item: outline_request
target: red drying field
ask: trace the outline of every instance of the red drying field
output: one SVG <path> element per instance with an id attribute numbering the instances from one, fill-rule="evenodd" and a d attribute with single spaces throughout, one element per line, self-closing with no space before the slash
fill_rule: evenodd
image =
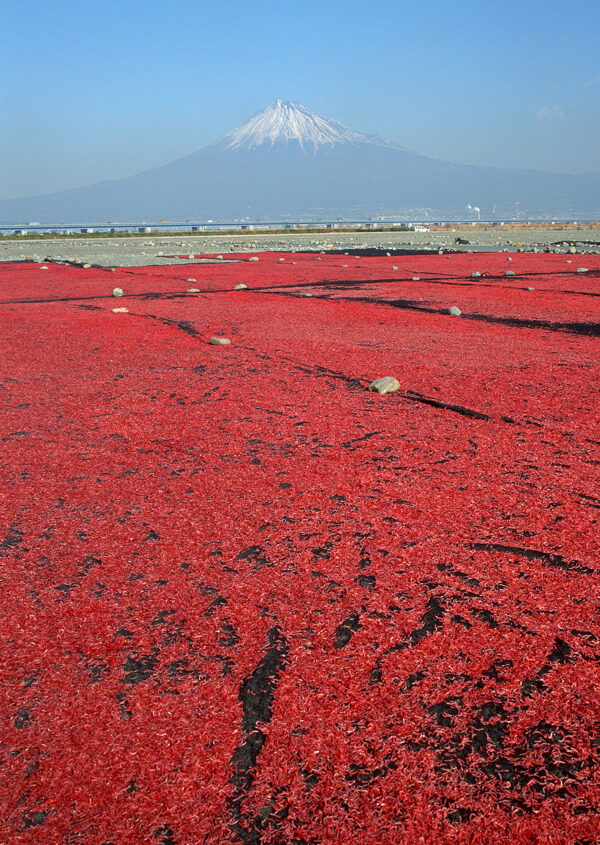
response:
<path id="1" fill-rule="evenodd" d="M 260 261 L 109 270 L 25 263 L 0 265 L 2 378 L 0 581 L 0 842 L 51 845 L 195 845 L 199 843 L 419 843 L 593 845 L 600 839 L 600 573 L 599 256 L 513 255 L 349 255 L 263 254 Z M 384 397 L 366 390 L 372 378 L 396 375 L 401 390 Z M 231 346 L 209 346 L 211 335 L 228 336 Z"/>

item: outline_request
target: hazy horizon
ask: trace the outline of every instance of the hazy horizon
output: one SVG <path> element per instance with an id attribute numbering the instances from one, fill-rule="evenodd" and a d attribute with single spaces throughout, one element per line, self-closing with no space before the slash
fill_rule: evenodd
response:
<path id="1" fill-rule="evenodd" d="M 532 169 L 575 174 L 600 171 L 600 64 L 595 49 L 600 31 L 596 4 L 589 0 L 573 0 L 566 15 L 563 4 L 534 2 L 525 7 L 512 0 L 484 10 L 471 0 L 451 5 L 432 0 L 425 13 L 413 4 L 376 0 L 367 10 L 335 0 L 325 7 L 314 2 L 279 4 L 268 0 L 255 9 L 234 1 L 225 7 L 182 0 L 174 12 L 155 0 L 88 4 L 59 0 L 50 7 L 35 0 L 26 7 L 6 4 L 2 15 L 4 67 L 3 110 L 6 125 L 0 143 L 0 196 L 6 199 L 36 195 L 122 178 L 182 158 L 218 139 L 277 98 L 295 101 L 358 132 L 377 134 L 423 155 L 464 164 Z"/>

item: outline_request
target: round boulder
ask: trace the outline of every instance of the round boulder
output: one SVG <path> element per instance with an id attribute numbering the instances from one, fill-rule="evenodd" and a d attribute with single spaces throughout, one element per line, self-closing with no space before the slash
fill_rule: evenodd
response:
<path id="1" fill-rule="evenodd" d="M 368 390 L 372 392 L 376 392 L 380 394 L 385 394 L 395 392 L 399 389 L 400 385 L 397 379 L 391 376 L 387 376 L 383 377 L 376 378 L 368 387 Z"/>

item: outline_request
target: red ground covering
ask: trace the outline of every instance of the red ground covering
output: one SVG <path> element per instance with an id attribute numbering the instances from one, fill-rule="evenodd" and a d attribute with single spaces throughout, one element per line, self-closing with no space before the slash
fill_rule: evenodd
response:
<path id="1" fill-rule="evenodd" d="M 539 843 L 592 845 L 600 840 L 600 605 L 600 423 L 598 418 L 600 257 L 596 256 L 484 255 L 362 257 L 264 254 L 255 262 L 106 270 L 31 264 L 0 264 L 1 444 L 0 617 L 0 842 L 103 845 L 226 843 Z M 365 390 L 372 378 L 389 373 L 400 380 L 400 392 L 383 397 Z M 209 346 L 213 333 L 231 337 L 230 347 Z M 452 304 L 462 308 L 462 318 L 442 313 Z M 119 301 L 109 294 L 117 284 L 126 291 Z"/>

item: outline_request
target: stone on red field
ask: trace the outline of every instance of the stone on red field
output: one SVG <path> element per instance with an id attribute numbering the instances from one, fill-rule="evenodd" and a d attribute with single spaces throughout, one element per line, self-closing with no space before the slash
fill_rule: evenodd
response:
<path id="1" fill-rule="evenodd" d="M 374 392 L 381 394 L 385 394 L 395 392 L 399 389 L 400 385 L 397 379 L 391 376 L 386 376 L 384 377 L 380 377 L 376 379 L 368 386 L 368 390 Z"/>

